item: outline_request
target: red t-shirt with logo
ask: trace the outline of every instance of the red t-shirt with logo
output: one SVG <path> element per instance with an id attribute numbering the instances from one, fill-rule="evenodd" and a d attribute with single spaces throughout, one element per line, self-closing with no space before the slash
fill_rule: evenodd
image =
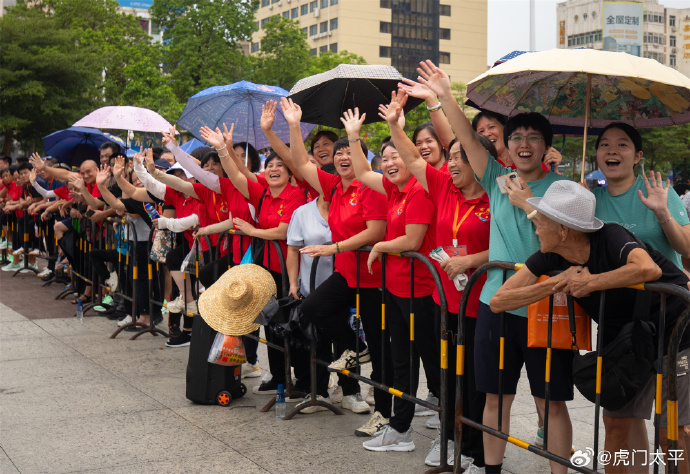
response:
<path id="1" fill-rule="evenodd" d="M 305 198 L 307 203 L 312 201 L 319 195 L 317 191 L 305 180 L 300 181 L 296 179 L 295 180 L 297 183 L 297 187 L 301 188 L 305 194 Z M 256 174 L 258 182 L 264 187 L 268 187 L 268 183 L 263 172 L 260 174 Z"/>
<path id="2" fill-rule="evenodd" d="M 22 195 L 23 188 L 20 186 L 18 186 L 13 180 L 7 188 L 8 190 L 7 196 L 13 201 L 19 201 Z M 16 217 L 23 217 L 24 213 L 22 210 L 18 209 L 15 212 Z"/>
<path id="3" fill-rule="evenodd" d="M 202 215 L 199 216 L 200 226 L 205 227 L 209 225 L 219 223 L 228 219 L 229 215 L 229 207 L 222 194 L 214 191 L 199 183 L 194 183 L 193 186 L 203 208 Z M 215 233 L 208 236 L 213 247 L 217 246 L 218 242 L 219 234 Z M 224 256 L 228 253 L 227 244 L 220 247 L 220 256 Z M 207 247 L 205 238 L 201 238 L 202 245 Z"/>
<path id="4" fill-rule="evenodd" d="M 387 207 L 385 196 L 365 186 L 355 178 L 346 190 L 343 190 L 342 177 L 327 173 L 318 169 L 317 171 L 320 184 L 324 194 L 324 199 L 330 203 L 328 221 L 333 242 L 340 242 L 360 233 L 367 229 L 366 221 L 375 220 L 385 220 Z M 367 266 L 368 253 L 361 252 L 359 258 L 360 288 L 377 288 L 381 286 L 382 279 L 381 270 L 381 264 L 377 259 L 372 266 L 373 274 L 369 273 Z M 335 255 L 335 268 L 347 281 L 349 287 L 356 288 L 356 280 L 357 264 L 355 251 L 349 251 Z M 377 242 L 371 242 L 367 245 L 372 245 Z"/>
<path id="5" fill-rule="evenodd" d="M 166 190 L 164 198 L 164 204 L 174 206 L 176 213 L 176 219 L 187 217 L 193 214 L 197 214 L 201 223 L 201 214 L 203 210 L 200 201 L 194 198 L 186 196 L 170 187 L 166 186 Z M 188 229 L 184 231 L 184 235 L 191 249 L 194 240 L 192 231 Z M 205 239 L 202 239 L 202 251 L 209 249 L 205 242 Z"/>
<path id="6" fill-rule="evenodd" d="M 387 228 L 385 240 L 389 241 L 406 234 L 406 224 L 429 224 L 421 246 L 417 251 L 426 257 L 433 248 L 436 240 L 434 223 L 435 205 L 415 178 L 412 176 L 401 192 L 395 184 L 384 178 L 382 182 L 388 197 Z M 388 255 L 386 259 L 386 288 L 394 295 L 401 297 L 410 297 L 410 258 Z M 414 296 L 419 297 L 431 295 L 435 287 L 434 281 L 429 271 L 421 261 L 415 259 L 414 266 Z"/>
<path id="7" fill-rule="evenodd" d="M 263 196 L 260 212 L 257 217 L 259 229 L 269 229 L 277 227 L 283 222 L 289 224 L 292 214 L 297 208 L 306 203 L 304 192 L 299 188 L 288 184 L 276 198 L 272 196 L 270 190 L 251 180 L 247 180 L 249 195 L 248 202 L 258 210 Z M 264 249 L 264 267 L 280 274 L 281 270 L 279 257 L 273 244 L 267 240 Z M 287 255 L 287 245 L 285 240 L 278 240 L 285 259 Z"/>
<path id="8" fill-rule="evenodd" d="M 453 239 L 457 239 L 457 246 L 466 246 L 468 256 L 489 249 L 490 220 L 491 216 L 488 195 L 484 192 L 478 199 L 466 200 L 462 193 L 453 183 L 450 175 L 427 165 L 426 174 L 429 197 L 435 201 L 437 206 L 436 217 L 436 238 L 435 247 L 452 247 Z M 432 260 L 437 267 L 443 286 L 449 312 L 458 314 L 462 294 L 455 287 L 453 282 L 436 261 Z M 477 317 L 479 296 L 486 279 L 486 273 L 478 280 L 471 292 L 466 311 L 466 315 L 470 317 Z M 433 294 L 434 301 L 440 305 L 439 293 L 436 288 Z M 476 270 L 471 268 L 467 273 L 468 277 Z"/>
<path id="9" fill-rule="evenodd" d="M 230 179 L 221 177 L 220 182 L 221 192 L 224 199 L 228 206 L 229 211 L 233 218 L 237 217 L 247 222 L 251 223 L 252 219 L 248 204 L 241 192 L 233 185 Z M 251 243 L 250 237 L 231 235 L 233 259 L 234 263 L 239 264 L 244 254 Z"/>
<path id="10" fill-rule="evenodd" d="M 62 186 L 62 187 L 54 189 L 53 191 L 57 197 L 58 197 L 67 201 L 70 201 L 72 198 L 70 194 L 70 192 L 67 186 Z"/>

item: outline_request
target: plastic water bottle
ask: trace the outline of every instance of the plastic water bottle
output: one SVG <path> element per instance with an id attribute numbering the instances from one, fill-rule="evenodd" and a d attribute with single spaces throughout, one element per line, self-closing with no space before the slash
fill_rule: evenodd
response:
<path id="1" fill-rule="evenodd" d="M 278 384 L 277 389 L 276 399 L 275 406 L 275 410 L 276 418 L 285 418 L 286 408 L 285 399 L 284 388 L 283 384 Z"/>
<path id="2" fill-rule="evenodd" d="M 147 212 L 151 218 L 152 219 L 157 219 L 161 217 L 153 205 L 149 203 L 145 203 L 144 205 Z"/>
<path id="3" fill-rule="evenodd" d="M 78 322 L 83 322 L 83 303 L 81 299 L 79 299 L 77 305 L 76 318 Z"/>

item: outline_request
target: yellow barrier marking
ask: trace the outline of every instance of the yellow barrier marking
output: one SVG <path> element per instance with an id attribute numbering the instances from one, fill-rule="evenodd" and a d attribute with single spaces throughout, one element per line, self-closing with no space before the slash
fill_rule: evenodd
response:
<path id="1" fill-rule="evenodd" d="M 152 265 L 150 262 L 148 265 L 148 279 L 151 280 L 152 280 Z"/>
<path id="2" fill-rule="evenodd" d="M 667 436 L 669 441 L 678 441 L 678 422 L 677 401 L 667 400 Z"/>
<path id="3" fill-rule="evenodd" d="M 133 266 L 133 280 L 137 280 L 138 276 L 138 268 L 137 266 Z"/>
<path id="4" fill-rule="evenodd" d="M 402 257 L 401 256 L 401 254 L 399 253 L 387 253 L 387 255 L 392 256 Z"/>
<path id="5" fill-rule="evenodd" d="M 382 303 L 381 318 L 381 329 L 384 330 L 386 329 L 385 318 L 385 303 Z"/>
<path id="6" fill-rule="evenodd" d="M 504 337 L 500 337 L 500 345 L 499 366 L 499 370 L 503 370 L 504 366 L 504 345 L 505 341 Z"/>
<path id="7" fill-rule="evenodd" d="M 552 348 L 547 348 L 546 366 L 545 379 L 545 383 L 549 383 L 550 381 L 551 360 L 552 353 L 551 352 Z"/>
<path id="8" fill-rule="evenodd" d="M 267 342 L 267 340 L 265 339 L 259 338 L 259 342 L 266 344 Z"/>
<path id="9" fill-rule="evenodd" d="M 656 414 L 661 414 L 662 394 L 662 381 L 663 375 L 661 374 L 657 374 L 656 379 L 656 395 L 655 410 Z"/>
<path id="10" fill-rule="evenodd" d="M 530 445 L 530 444 L 526 442 L 511 436 L 508 436 L 508 437 L 507 441 L 511 443 L 524 449 L 528 449 Z"/>
<path id="11" fill-rule="evenodd" d="M 195 275 L 197 279 L 199 276 L 199 263 L 197 259 L 195 262 Z"/>
<path id="12" fill-rule="evenodd" d="M 645 286 L 644 283 L 642 283 L 638 284 L 629 286 L 629 288 L 633 289 L 644 290 L 645 290 Z"/>
<path id="13" fill-rule="evenodd" d="M 356 294 L 356 318 L 359 319 L 360 315 L 360 295 L 358 294 Z"/>
<path id="14" fill-rule="evenodd" d="M 601 386 L 602 364 L 602 358 L 600 355 L 597 359 L 596 381 L 596 389 L 595 393 L 600 395 L 601 391 Z"/>
<path id="15" fill-rule="evenodd" d="M 464 375 L 464 363 L 465 345 L 457 345 L 456 352 L 456 375 Z"/>
<path id="16" fill-rule="evenodd" d="M 391 394 L 400 398 L 402 398 L 402 392 L 393 388 L 389 388 L 388 390 L 390 394 Z"/>
<path id="17" fill-rule="evenodd" d="M 344 369 L 339 372 L 341 373 L 346 376 L 349 375 L 350 371 L 346 369 Z"/>
<path id="18" fill-rule="evenodd" d="M 514 268 L 516 271 L 521 269 L 524 265 L 523 263 L 516 263 L 514 266 Z"/>
<path id="19" fill-rule="evenodd" d="M 410 341 L 414 341 L 415 337 L 414 336 L 414 313 L 410 313 Z"/>

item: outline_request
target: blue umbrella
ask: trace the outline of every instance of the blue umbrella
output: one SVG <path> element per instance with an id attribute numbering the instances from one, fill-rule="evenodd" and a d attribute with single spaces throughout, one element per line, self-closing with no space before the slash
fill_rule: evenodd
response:
<path id="1" fill-rule="evenodd" d="M 605 180 L 606 178 L 602 171 L 600 170 L 594 170 L 585 176 L 585 179 L 590 180 Z"/>
<path id="2" fill-rule="evenodd" d="M 202 139 L 199 133 L 200 127 L 207 126 L 212 129 L 218 128 L 223 129 L 221 125 L 235 123 L 234 136 L 234 142 L 247 142 L 251 144 L 258 150 L 271 146 L 260 127 L 261 107 L 269 100 L 279 101 L 281 97 L 287 96 L 288 92 L 281 88 L 274 86 L 260 85 L 245 81 L 241 81 L 230 85 L 210 87 L 190 97 L 177 123 L 196 137 Z M 289 134 L 289 127 L 283 115 L 281 110 L 278 106 L 273 129 L 279 139 L 286 143 L 290 141 Z M 315 125 L 303 123 L 301 128 L 303 141 L 307 137 Z"/>
<path id="3" fill-rule="evenodd" d="M 208 146 L 206 143 L 200 141 L 195 138 L 192 138 L 194 139 L 188 141 L 180 146 L 180 150 L 181 149 L 186 153 L 190 154 L 196 148 Z"/>
<path id="4" fill-rule="evenodd" d="M 99 147 L 104 143 L 110 141 L 115 141 L 124 149 L 124 141 L 118 137 L 104 133 L 96 129 L 81 127 L 71 127 L 66 129 L 54 132 L 44 137 L 43 141 L 45 154 L 53 157 L 60 161 L 74 167 L 79 166 L 84 160 L 93 160 L 98 163 L 100 158 Z"/>

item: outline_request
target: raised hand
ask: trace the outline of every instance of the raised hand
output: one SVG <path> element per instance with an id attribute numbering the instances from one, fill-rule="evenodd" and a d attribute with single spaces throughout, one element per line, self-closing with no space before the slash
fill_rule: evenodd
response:
<path id="1" fill-rule="evenodd" d="M 174 126 L 172 127 L 171 127 L 167 133 L 164 130 L 162 133 L 163 137 L 162 142 L 165 147 L 168 143 L 172 143 L 174 146 L 178 146 L 175 136 L 176 131 Z"/>
<path id="2" fill-rule="evenodd" d="M 275 119 L 275 113 L 277 106 L 277 102 L 270 100 L 264 105 L 262 105 L 262 112 L 260 124 L 261 129 L 265 131 L 271 130 Z"/>
<path id="3" fill-rule="evenodd" d="M 152 148 L 151 150 L 150 148 L 145 150 L 144 155 L 144 159 L 145 165 L 149 174 L 153 174 L 155 171 L 155 164 L 154 162 Z"/>
<path id="4" fill-rule="evenodd" d="M 228 151 L 234 147 L 233 137 L 234 133 L 234 122 L 231 126 L 229 130 L 228 129 L 225 123 L 223 123 L 223 132 L 222 134 L 225 145 L 228 147 Z"/>
<path id="5" fill-rule="evenodd" d="M 122 175 L 124 171 L 125 167 L 125 161 L 124 157 L 120 156 L 121 157 L 117 157 L 113 166 L 112 169 L 113 176 L 117 179 L 119 179 Z"/>
<path id="6" fill-rule="evenodd" d="M 391 94 L 391 102 L 386 106 L 382 105 L 378 107 L 380 111 L 379 115 L 386 120 L 389 125 L 393 125 L 397 123 L 401 128 L 404 128 L 405 122 L 404 110 L 403 108 L 407 101 L 407 94 L 403 91 L 399 91 L 397 94 L 394 90 Z"/>
<path id="7" fill-rule="evenodd" d="M 554 171 L 558 173 L 558 168 L 562 160 L 562 155 L 557 149 L 553 147 L 549 147 L 546 153 L 544 158 L 544 162 L 547 166 L 550 171 L 552 163 L 554 166 Z"/>
<path id="8" fill-rule="evenodd" d="M 280 104 L 281 109 L 286 120 L 288 124 L 293 125 L 301 123 L 302 112 L 300 106 L 294 103 L 292 100 L 282 96 Z"/>
<path id="9" fill-rule="evenodd" d="M 45 167 L 45 162 L 43 161 L 38 153 L 33 153 L 30 158 L 30 163 L 31 163 L 33 167 L 37 172 L 43 170 Z"/>
<path id="10" fill-rule="evenodd" d="M 426 85 L 403 77 L 402 83 L 398 83 L 398 89 L 406 92 L 410 96 L 421 99 L 426 101 L 429 99 L 435 98 L 436 94 Z"/>
<path id="11" fill-rule="evenodd" d="M 643 174 L 644 183 L 647 191 L 647 198 L 642 191 L 638 189 L 638 196 L 644 205 L 654 212 L 655 214 L 666 210 L 668 201 L 668 192 L 670 185 L 670 180 L 666 179 L 666 187 L 663 186 L 663 181 L 661 178 L 661 174 L 650 171 L 649 179 Z M 661 220 L 658 215 L 656 219 Z"/>
<path id="12" fill-rule="evenodd" d="M 110 175 L 110 167 L 107 165 L 101 165 L 100 169 L 96 176 L 96 181 L 97 185 L 104 185 Z"/>
<path id="13" fill-rule="evenodd" d="M 343 117 L 339 118 L 344 125 L 347 133 L 349 137 L 359 136 L 360 130 L 363 123 L 366 117 L 365 113 L 360 116 L 358 107 L 355 107 L 354 113 L 352 109 L 349 109 L 343 113 Z"/>
<path id="14" fill-rule="evenodd" d="M 208 127 L 205 126 L 200 129 L 200 134 L 202 138 L 212 146 L 218 149 L 222 148 L 224 145 L 224 137 L 219 128 L 214 131 Z"/>
<path id="15" fill-rule="evenodd" d="M 451 86 L 449 76 L 444 71 L 439 68 L 430 60 L 420 62 L 420 67 L 416 69 L 420 75 L 417 80 L 422 84 L 426 86 L 431 90 L 439 97 L 451 95 Z"/>
<path id="16" fill-rule="evenodd" d="M 78 175 L 74 175 L 69 178 L 69 183 L 77 190 L 82 191 L 87 188 L 86 187 L 83 179 Z"/>
<path id="17" fill-rule="evenodd" d="M 36 168 L 33 168 L 30 172 L 30 182 L 33 183 L 36 181 L 37 177 L 36 172 Z"/>

